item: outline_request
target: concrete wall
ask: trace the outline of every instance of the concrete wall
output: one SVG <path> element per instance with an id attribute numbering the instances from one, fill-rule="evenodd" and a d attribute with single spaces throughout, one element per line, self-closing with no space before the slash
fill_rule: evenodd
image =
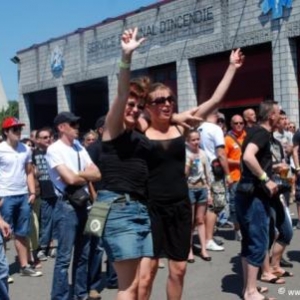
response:
<path id="1" fill-rule="evenodd" d="M 132 66 L 133 70 L 145 68 L 172 62 L 176 62 L 177 69 L 179 110 L 190 108 L 196 104 L 196 91 L 195 82 L 196 74 L 194 58 L 229 50 L 233 48 L 251 46 L 268 42 L 272 44 L 273 71 L 275 100 L 279 101 L 293 121 L 298 121 L 298 96 L 296 46 L 294 38 L 300 36 L 300 1 L 293 1 L 293 9 L 285 9 L 283 19 L 271 20 L 271 14 L 264 15 L 261 10 L 259 0 L 177 0 L 158 5 L 150 9 L 144 10 L 122 19 L 106 24 L 101 24 L 82 30 L 78 30 L 74 33 L 19 52 L 20 64 L 20 107 L 25 107 L 22 103 L 24 94 L 56 86 L 58 90 L 58 106 L 59 110 L 68 108 L 69 95 L 67 85 L 77 82 L 107 76 L 109 84 L 109 98 L 111 102 L 116 92 L 118 65 L 120 57 L 119 36 L 125 28 L 138 26 L 142 35 L 146 36 L 147 40 L 134 56 Z M 52 74 L 50 65 L 51 57 L 56 48 L 61 51 L 64 61 L 64 69 L 62 75 L 57 78 Z M 28 117 L 24 114 L 22 121 L 28 122 Z"/>

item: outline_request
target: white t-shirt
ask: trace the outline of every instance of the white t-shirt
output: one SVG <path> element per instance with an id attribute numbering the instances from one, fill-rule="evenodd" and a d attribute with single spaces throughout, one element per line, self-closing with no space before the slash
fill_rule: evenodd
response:
<path id="1" fill-rule="evenodd" d="M 78 157 L 78 152 L 80 159 L 80 171 L 84 170 L 88 165 L 92 164 L 92 160 L 83 146 L 76 140 L 74 141 L 73 146 L 69 146 L 64 143 L 60 139 L 48 147 L 46 155 L 46 159 L 48 164 L 50 178 L 54 185 L 56 194 L 62 194 L 58 191 L 63 192 L 67 184 L 63 182 L 59 174 L 55 168 L 60 165 L 65 165 L 75 173 L 77 174 L 79 170 Z"/>
<path id="2" fill-rule="evenodd" d="M 217 157 L 216 154 L 216 148 L 221 146 L 225 147 L 225 143 L 224 134 L 221 128 L 217 125 L 212 123 L 206 122 L 205 122 L 198 128 L 198 132 L 199 131 L 201 136 L 200 147 L 204 150 L 209 162 L 209 164 Z"/>
<path id="3" fill-rule="evenodd" d="M 0 197 L 26 194 L 28 193 L 27 176 L 25 169 L 25 165 L 32 162 L 32 154 L 30 148 L 26 145 L 20 142 L 18 144 L 16 149 L 14 149 L 4 140 L 0 145 Z"/>

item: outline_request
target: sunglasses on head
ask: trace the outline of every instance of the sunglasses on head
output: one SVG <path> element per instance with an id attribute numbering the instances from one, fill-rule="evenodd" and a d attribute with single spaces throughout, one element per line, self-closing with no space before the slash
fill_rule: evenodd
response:
<path id="1" fill-rule="evenodd" d="M 167 100 L 172 106 L 175 102 L 175 100 L 173 96 L 170 96 L 166 97 L 159 97 L 150 102 L 149 104 L 153 106 L 157 105 L 166 104 Z"/>
<path id="2" fill-rule="evenodd" d="M 15 133 L 20 132 L 22 131 L 22 127 L 13 127 L 12 126 L 11 131 Z"/>
<path id="3" fill-rule="evenodd" d="M 145 107 L 141 104 L 137 104 L 134 102 L 128 102 L 127 105 L 131 108 L 137 107 L 139 110 L 143 110 L 144 108 Z"/>

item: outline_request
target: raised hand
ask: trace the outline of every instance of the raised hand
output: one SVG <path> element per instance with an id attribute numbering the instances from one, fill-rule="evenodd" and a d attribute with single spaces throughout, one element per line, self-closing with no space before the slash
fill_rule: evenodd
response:
<path id="1" fill-rule="evenodd" d="M 240 68 L 243 64 L 245 57 L 241 51 L 241 49 L 239 48 L 235 50 L 232 50 L 231 53 L 230 58 L 229 60 L 231 65 L 235 66 L 236 69 Z"/>
<path id="2" fill-rule="evenodd" d="M 125 54 L 130 54 L 137 48 L 141 45 L 141 43 L 145 41 L 145 37 L 137 39 L 138 30 L 137 26 L 136 28 L 132 29 L 125 30 L 121 38 L 121 46 L 124 53 Z"/>

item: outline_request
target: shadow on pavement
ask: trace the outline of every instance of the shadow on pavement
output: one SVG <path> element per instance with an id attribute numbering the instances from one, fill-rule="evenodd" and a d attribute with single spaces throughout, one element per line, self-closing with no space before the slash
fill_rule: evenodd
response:
<path id="1" fill-rule="evenodd" d="M 300 262 L 300 251 L 292 250 L 291 251 L 287 251 L 287 253 L 286 254 L 290 261 L 293 261 Z"/>

